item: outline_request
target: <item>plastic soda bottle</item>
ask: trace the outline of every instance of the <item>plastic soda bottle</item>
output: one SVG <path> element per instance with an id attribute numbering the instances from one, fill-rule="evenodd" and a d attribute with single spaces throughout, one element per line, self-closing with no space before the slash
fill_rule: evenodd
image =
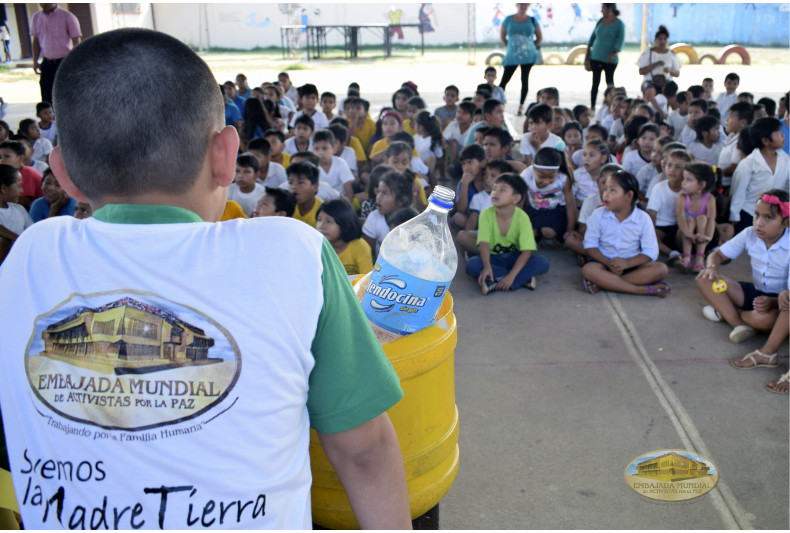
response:
<path id="1" fill-rule="evenodd" d="M 457 266 L 457 253 L 447 221 L 448 212 L 452 208 L 455 192 L 447 187 L 436 186 L 428 201 L 428 206 L 423 213 L 393 229 L 382 242 L 378 258 L 371 274 L 362 301 L 363 309 L 376 330 L 380 328 L 391 334 L 395 338 L 415 332 L 433 324 L 441 304 L 455 274 Z"/>

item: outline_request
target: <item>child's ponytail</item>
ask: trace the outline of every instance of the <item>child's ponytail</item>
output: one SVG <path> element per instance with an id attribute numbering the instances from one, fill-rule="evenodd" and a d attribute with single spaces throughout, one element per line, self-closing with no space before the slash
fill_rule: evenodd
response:
<path id="1" fill-rule="evenodd" d="M 433 152 L 437 146 L 441 146 L 443 138 L 438 119 L 430 114 L 430 112 L 423 110 L 416 115 L 416 124 L 422 126 L 431 140 L 430 148 Z"/>

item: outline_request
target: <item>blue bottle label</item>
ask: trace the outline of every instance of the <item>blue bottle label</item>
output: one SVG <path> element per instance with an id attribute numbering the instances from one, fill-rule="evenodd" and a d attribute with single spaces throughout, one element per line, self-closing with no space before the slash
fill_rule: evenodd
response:
<path id="1" fill-rule="evenodd" d="M 397 334 L 406 335 L 420 330 L 434 323 L 445 294 L 449 287 L 451 281 L 443 282 L 430 281 L 415 277 L 393 266 L 379 257 L 370 276 L 370 281 L 362 300 L 362 305 L 369 320 L 381 328 Z"/>

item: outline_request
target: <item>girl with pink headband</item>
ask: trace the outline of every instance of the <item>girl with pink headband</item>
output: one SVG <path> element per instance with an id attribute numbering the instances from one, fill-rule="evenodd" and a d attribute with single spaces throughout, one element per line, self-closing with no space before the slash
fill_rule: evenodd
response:
<path id="1" fill-rule="evenodd" d="M 761 367 L 778 368 L 777 350 L 787 335 L 787 291 L 790 280 L 790 196 L 786 190 L 772 189 L 759 195 L 754 212 L 753 225 L 745 229 L 708 256 L 705 269 L 696 278 L 697 287 L 710 305 L 703 307 L 703 317 L 714 322 L 726 321 L 732 329 L 729 334 L 730 341 L 740 343 L 751 337 L 758 331 L 768 331 L 782 327 L 780 313 L 784 315 L 784 335 L 777 340 L 781 332 L 771 336 L 762 349 L 755 350 L 731 362 L 733 368 L 747 370 Z M 719 273 L 719 267 L 724 261 L 738 257 L 745 250 L 750 257 L 753 282 L 737 281 Z"/>

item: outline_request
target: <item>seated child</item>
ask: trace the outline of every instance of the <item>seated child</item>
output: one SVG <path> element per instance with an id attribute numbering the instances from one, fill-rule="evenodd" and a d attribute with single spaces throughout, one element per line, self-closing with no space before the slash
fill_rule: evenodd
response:
<path id="1" fill-rule="evenodd" d="M 318 190 L 316 197 L 323 201 L 326 201 L 337 198 L 341 195 L 328 183 L 319 179 Z M 292 156 L 291 162 L 294 163 L 302 161 L 306 161 L 309 162 L 318 168 L 319 162 L 318 156 L 312 152 L 298 152 Z M 278 187 L 285 190 L 289 190 L 290 189 L 287 181 Z"/>
<path id="2" fill-rule="evenodd" d="M 285 136 L 281 131 L 274 129 L 270 129 L 265 132 L 263 137 L 270 144 L 270 161 L 281 165 L 285 168 L 289 167 L 291 155 L 283 151 L 285 147 Z"/>
<path id="3" fill-rule="evenodd" d="M 307 151 L 312 151 L 313 147 L 313 142 L 312 138 L 315 127 L 313 119 L 306 115 L 301 115 L 296 118 L 292 129 L 294 136 L 286 140 L 283 151 L 284 152 L 292 155 L 298 152 Z"/>
<path id="4" fill-rule="evenodd" d="M 332 132 L 327 129 L 323 129 L 316 132 L 313 137 L 313 152 L 318 156 L 319 180 L 328 183 L 339 195 L 343 195 L 350 201 L 354 199 L 353 187 L 354 177 L 349 168 L 347 163 L 341 158 L 335 155 L 335 138 Z"/>
<path id="5" fill-rule="evenodd" d="M 671 143 L 676 142 L 674 138 L 669 136 L 662 136 L 657 139 L 653 149 L 650 164 L 644 166 L 637 172 L 636 176 L 640 186 L 640 200 L 647 199 L 647 190 L 653 180 L 662 170 L 661 165 L 665 146 Z M 681 148 L 684 146 L 678 143 Z"/>
<path id="6" fill-rule="evenodd" d="M 729 192 L 733 174 L 737 165 L 741 159 L 741 153 L 738 147 L 738 140 L 740 131 L 751 123 L 753 119 L 753 112 L 750 104 L 743 102 L 737 102 L 730 106 L 726 116 L 726 120 L 725 127 L 728 134 L 723 143 L 716 166 L 722 170 L 722 184 L 725 191 Z"/>
<path id="7" fill-rule="evenodd" d="M 507 103 L 505 92 L 503 88 L 495 84 L 497 73 L 495 66 L 487 66 L 484 72 L 484 78 L 491 92 L 491 98 L 498 100 L 503 104 Z"/>
<path id="8" fill-rule="evenodd" d="M 42 181 L 42 174 L 37 171 L 32 167 L 24 165 L 24 161 L 26 154 L 26 149 L 23 143 L 19 141 L 6 140 L 0 143 L 0 162 L 10 165 L 20 171 L 22 182 L 22 194 L 19 198 L 17 203 L 28 209 L 34 200 L 42 197 L 43 193 L 41 185 Z"/>
<path id="9" fill-rule="evenodd" d="M 688 111 L 691 98 L 689 94 L 685 91 L 678 91 L 675 96 L 675 101 L 676 107 L 667 116 L 666 120 L 673 128 L 675 137 L 679 137 L 681 133 L 686 125 L 688 117 Z"/>
<path id="10" fill-rule="evenodd" d="M 731 106 L 738 101 L 737 87 L 738 88 L 740 79 L 738 73 L 728 73 L 725 77 L 724 84 L 725 88 L 725 92 L 722 93 L 717 97 L 716 102 L 722 114 L 726 114 Z"/>
<path id="11" fill-rule="evenodd" d="M 556 87 L 547 87 L 539 90 L 537 96 L 539 104 L 545 104 L 551 107 L 560 106 L 560 101 L 559 92 Z"/>
<path id="12" fill-rule="evenodd" d="M 39 161 L 46 162 L 49 155 L 53 149 L 53 145 L 48 139 L 41 136 L 41 132 L 38 125 L 34 119 L 24 119 L 20 122 L 18 134 L 27 139 L 33 144 L 33 159 Z"/>
<path id="13" fill-rule="evenodd" d="M 365 274 L 373 270 L 372 256 L 370 245 L 361 238 L 361 228 L 354 209 L 350 203 L 343 197 L 323 203 L 318 209 L 316 229 L 325 237 L 339 257 L 348 275 Z"/>
<path id="14" fill-rule="evenodd" d="M 30 207 L 30 216 L 34 222 L 39 222 L 47 218 L 58 216 L 74 216 L 76 203 L 77 201 L 66 193 L 61 187 L 57 179 L 49 168 L 44 174 L 42 185 L 43 196 L 32 203 Z"/>
<path id="15" fill-rule="evenodd" d="M 349 140 L 348 129 L 345 125 L 333 121 L 328 128 L 335 137 L 335 155 L 339 157 L 345 161 L 355 179 L 354 185 L 355 189 L 359 181 L 360 174 L 358 162 L 359 162 L 358 156 L 354 148 L 349 145 Z M 363 151 L 361 151 L 362 162 L 368 161 Z"/>
<path id="16" fill-rule="evenodd" d="M 315 228 L 318 208 L 322 205 L 323 201 L 315 196 L 318 191 L 319 175 L 318 167 L 312 163 L 307 161 L 293 162 L 287 169 L 288 183 L 288 190 L 294 195 L 296 202 L 296 207 L 293 214 L 293 218 L 300 220 Z"/>
<path id="17" fill-rule="evenodd" d="M 661 160 L 659 166 L 661 172 L 652 177 L 647 187 L 644 198 L 649 199 L 654 188 L 661 182 L 667 180 L 665 170 L 670 158 L 670 154 L 675 150 L 686 150 L 686 146 L 678 141 L 670 142 L 663 146 L 657 141 L 658 147 L 660 148 Z"/>
<path id="18" fill-rule="evenodd" d="M 739 162 L 734 172 L 731 186 L 730 219 L 735 225 L 735 232 L 738 233 L 752 224 L 756 202 L 762 191 L 772 188 L 786 190 L 790 189 L 790 157 L 783 151 L 784 137 L 781 131 L 781 122 L 775 118 L 767 117 L 755 121 L 748 129 L 748 134 L 754 149 Z"/>
<path id="19" fill-rule="evenodd" d="M 403 172 L 392 171 L 381 177 L 378 187 L 378 193 L 376 197 L 376 208 L 367 218 L 362 229 L 363 239 L 370 245 L 372 253 L 372 262 L 375 263 L 381 243 L 389 232 L 390 228 L 388 221 L 389 216 L 399 209 L 412 205 L 412 189 L 414 178 L 413 173 L 408 169 Z"/>
<path id="20" fill-rule="evenodd" d="M 691 100 L 688 107 L 687 120 L 686 125 L 685 125 L 678 136 L 679 140 L 687 147 L 696 139 L 697 135 L 695 130 L 696 122 L 707 114 L 708 108 L 707 101 L 698 98 Z"/>
<path id="21" fill-rule="evenodd" d="M 320 104 L 321 110 L 326 117 L 327 121 L 331 121 L 335 116 L 333 113 L 336 103 L 336 97 L 334 93 L 328 91 L 321 94 L 320 100 Z"/>
<path id="22" fill-rule="evenodd" d="M 574 230 L 578 214 L 573 192 L 574 180 L 568 169 L 564 152 L 564 143 L 561 140 L 555 148 L 543 147 L 536 153 L 534 163 L 525 170 L 521 175 L 527 186 L 525 210 L 529 216 L 536 238 L 543 241 L 544 246 L 552 247 L 559 246 L 566 234 Z"/>
<path id="23" fill-rule="evenodd" d="M 571 158 L 575 152 L 582 149 L 582 140 L 583 138 L 582 127 L 580 123 L 576 121 L 569 121 L 563 127 L 561 133 L 561 137 L 566 146 L 566 153 L 569 158 Z M 582 165 L 573 165 L 577 168 Z"/>
<path id="24" fill-rule="evenodd" d="M 376 123 L 368 114 L 370 102 L 362 98 L 350 98 L 346 101 L 347 117 L 349 121 L 349 128 L 352 136 L 358 138 L 362 146 L 363 150 L 367 153 L 371 146 L 371 140 L 377 131 Z"/>
<path id="25" fill-rule="evenodd" d="M 779 313 L 769 336 L 761 348 L 756 350 L 749 355 L 761 357 L 770 361 L 777 353 L 779 348 L 784 345 L 790 331 L 790 291 L 786 290 L 779 293 L 778 300 L 778 305 Z M 790 372 L 785 372 L 765 385 L 765 389 L 772 393 L 781 394 L 788 394 L 790 391 Z M 750 368 L 751 361 L 746 357 L 737 359 L 731 363 L 737 368 Z"/>
<path id="26" fill-rule="evenodd" d="M 285 169 L 282 165 L 271 160 L 271 148 L 269 142 L 264 138 L 255 138 L 250 141 L 247 146 L 247 151 L 257 158 L 259 166 L 259 175 L 258 182 L 265 186 L 273 187 L 277 187 L 287 182 L 287 177 Z"/>
<path id="27" fill-rule="evenodd" d="M 367 197 L 361 205 L 359 218 L 363 223 L 372 211 L 376 209 L 376 199 L 378 192 L 378 185 L 382 176 L 389 172 L 394 171 L 393 167 L 386 164 L 380 164 L 374 168 L 370 175 L 367 194 Z"/>
<path id="28" fill-rule="evenodd" d="M 253 217 L 268 217 L 273 216 L 292 218 L 296 207 L 296 198 L 290 191 L 279 188 L 271 187 L 265 187 L 265 192 L 258 202 L 253 213 Z"/>
<path id="29" fill-rule="evenodd" d="M 659 129 L 657 125 L 653 123 L 646 123 L 640 127 L 637 137 L 637 141 L 638 149 L 631 151 L 622 158 L 622 165 L 625 170 L 635 176 L 645 166 L 650 164 L 652 158 L 654 145 L 659 135 Z"/>
<path id="30" fill-rule="evenodd" d="M 716 176 L 711 166 L 701 162 L 692 162 L 685 165 L 681 184 L 682 192 L 678 195 L 676 203 L 676 215 L 678 223 L 678 233 L 680 237 L 682 249 L 682 258 L 675 264 L 681 271 L 700 272 L 705 269 L 705 250 L 710 245 L 715 245 L 714 239 L 716 228 L 716 199 L 710 192 L 716 184 Z M 691 265 L 691 255 L 692 248 L 696 249 L 696 260 Z"/>
<path id="31" fill-rule="evenodd" d="M 598 189 L 597 181 L 602 167 L 607 164 L 609 155 L 607 146 L 601 139 L 594 139 L 585 141 L 582 160 L 583 164 L 582 168 L 577 168 L 573 173 L 574 185 L 574 196 L 577 207 L 581 207 L 586 198 L 597 193 Z"/>
<path id="32" fill-rule="evenodd" d="M 572 111 L 573 115 L 573 119 L 580 124 L 582 128 L 583 136 L 586 140 L 586 131 L 590 124 L 590 110 L 586 105 L 581 104 L 574 106 Z"/>
<path id="33" fill-rule="evenodd" d="M 419 172 L 414 172 L 415 164 L 415 158 L 417 159 L 416 163 L 421 163 L 417 157 L 412 155 L 414 151 L 413 147 L 406 141 L 411 139 L 407 132 L 400 132 L 393 137 L 393 141 L 385 151 L 386 163 L 398 172 L 403 172 L 409 169 L 414 173 L 413 191 L 413 205 L 421 211 L 427 206 L 427 200 L 425 189 L 429 185 L 423 174 Z M 399 136 L 404 137 L 404 141 L 396 140 Z"/>
<path id="34" fill-rule="evenodd" d="M 388 223 L 391 230 L 419 215 L 419 212 L 412 206 L 408 206 L 395 211 L 388 219 Z"/>
<path id="35" fill-rule="evenodd" d="M 545 147 L 554 148 L 561 138 L 550 132 L 550 128 L 553 117 L 553 113 L 552 108 L 545 104 L 538 104 L 531 108 L 527 114 L 527 122 L 528 132 L 523 135 L 520 141 L 520 151 L 524 156 L 523 160 L 526 166 L 532 165 L 532 160 L 536 152 L 540 149 Z"/>
<path id="36" fill-rule="evenodd" d="M 487 160 L 502 159 L 506 160 L 512 168 L 509 172 L 521 173 L 527 167 L 523 162 L 514 160 L 510 153 L 513 138 L 506 129 L 496 128 L 488 128 L 484 130 L 482 147 L 483 146 Z"/>
<path id="37" fill-rule="evenodd" d="M 12 133 L 9 126 L 7 122 L 0 120 L 0 142 L 5 142 L 3 141 L 9 140 Z"/>
<path id="38" fill-rule="evenodd" d="M 251 217 L 258 201 L 265 191 L 264 186 L 257 182 L 260 175 L 257 157 L 250 153 L 244 153 L 237 156 L 234 182 L 227 188 L 227 200 L 236 202 L 241 206 L 244 213 L 247 217 Z"/>
<path id="39" fill-rule="evenodd" d="M 583 202 L 579 214 L 577 222 L 578 230 L 570 232 L 566 237 L 565 242 L 566 247 L 577 253 L 577 262 L 581 267 L 585 264 L 587 257 L 584 247 L 583 240 L 586 233 L 587 225 L 588 220 L 595 210 L 602 206 L 602 196 L 606 181 L 611 175 L 620 170 L 623 170 L 621 166 L 615 163 L 607 163 L 600 168 L 597 179 L 597 191 L 589 196 Z"/>
<path id="40" fill-rule="evenodd" d="M 41 136 L 42 137 L 50 141 L 53 146 L 57 146 L 57 127 L 54 118 L 54 111 L 51 103 L 47 102 L 39 102 L 36 106 L 36 116 L 40 119 L 38 124 Z"/>
<path id="41" fill-rule="evenodd" d="M 0 164 L 0 265 L 10 250 L 14 242 L 20 234 L 34 223 L 27 211 L 16 202 L 22 193 L 21 180 L 21 175 L 18 169 L 6 164 Z"/>
<path id="42" fill-rule="evenodd" d="M 607 138 L 608 134 L 606 129 L 599 124 L 593 124 L 589 126 L 584 137 L 584 142 L 597 139 L 605 142 L 609 153 L 608 160 L 609 163 L 617 163 L 617 158 L 611 152 L 611 144 L 607 142 Z M 573 167 L 578 168 L 582 167 L 583 163 L 582 159 L 583 155 L 583 145 L 573 153 L 570 160 Z"/>
<path id="43" fill-rule="evenodd" d="M 459 89 L 454 85 L 450 85 L 445 88 L 443 98 L 445 105 L 435 109 L 434 114 L 441 122 L 441 126 L 443 130 L 455 119 L 459 107 L 457 103 L 459 99 Z"/>
<path id="44" fill-rule="evenodd" d="M 712 166 L 717 165 L 720 153 L 722 149 L 722 143 L 719 142 L 720 138 L 720 124 L 719 120 L 711 116 L 705 116 L 696 121 L 695 127 L 696 139 L 688 145 L 688 150 L 695 159 L 707 163 Z"/>
<path id="45" fill-rule="evenodd" d="M 443 162 L 444 153 L 442 148 L 443 142 L 442 134 L 438 120 L 427 111 L 423 110 L 418 112 L 415 118 L 415 128 L 416 134 L 413 135 L 414 143 L 419 157 L 429 170 L 428 175 L 428 180 L 431 186 L 435 186 L 437 182 L 437 174 L 440 169 L 439 162 Z"/>
<path id="46" fill-rule="evenodd" d="M 484 169 L 484 190 L 474 195 L 470 203 L 465 229 L 461 231 L 457 234 L 456 239 L 459 245 L 466 253 L 473 254 L 477 252 L 477 232 L 479 216 L 482 211 L 491 206 L 490 193 L 494 183 L 499 176 L 506 173 L 513 173 L 513 168 L 508 161 L 501 159 L 492 159 L 487 162 Z"/>
<path id="47" fill-rule="evenodd" d="M 697 287 L 710 305 L 703 308 L 703 317 L 714 322 L 726 321 L 732 329 L 728 338 L 735 343 L 740 343 L 753 336 L 756 330 L 767 331 L 772 329 L 778 314 L 777 299 L 779 293 L 788 289 L 788 276 L 790 268 L 790 231 L 787 226 L 790 215 L 790 197 L 786 190 L 772 189 L 759 196 L 755 207 L 754 226 L 745 228 L 708 257 L 705 268 L 696 278 Z M 718 268 L 725 260 L 737 258 L 745 250 L 750 257 L 753 282 L 740 282 L 720 274 Z M 746 369 L 761 366 L 778 367 L 777 354 L 767 355 L 758 351 L 752 352 L 732 364 L 737 368 Z M 726 284 L 726 291 L 715 293 L 713 284 L 722 279 Z"/>
<path id="48" fill-rule="evenodd" d="M 590 294 L 595 294 L 600 289 L 617 292 L 657 296 L 663 298 L 670 293 L 670 285 L 663 281 L 668 272 L 667 265 L 655 261 L 659 254 L 656 236 L 650 217 L 637 206 L 638 184 L 635 177 L 626 171 L 617 171 L 608 178 L 602 196 L 605 207 L 595 210 L 588 220 L 584 241 L 585 252 L 590 259 L 582 268 L 584 290 Z"/>
<path id="49" fill-rule="evenodd" d="M 426 103 L 420 96 L 412 96 L 407 102 L 407 108 L 405 117 L 403 123 L 403 130 L 412 135 L 416 135 L 416 115 L 421 111 L 426 109 Z"/>
<path id="50" fill-rule="evenodd" d="M 548 260 L 544 256 L 533 254 L 536 248 L 533 232 L 529 217 L 518 206 L 524 199 L 526 192 L 524 181 L 517 174 L 507 173 L 499 176 L 495 182 L 491 194 L 491 205 L 480 214 L 477 241 L 480 253 L 468 260 L 465 271 L 476 279 L 484 296 L 493 291 L 517 290 L 521 285 L 533 290 L 538 286 L 536 276 L 547 272 L 549 268 Z"/>
<path id="51" fill-rule="evenodd" d="M 295 128 L 297 118 L 304 116 L 310 118 L 313 122 L 313 130 L 328 128 L 329 123 L 325 114 L 317 109 L 319 101 L 318 99 L 319 95 L 318 90 L 316 86 L 308 83 L 298 88 L 297 90 L 301 107 L 301 110 L 297 111 L 290 123 L 290 128 Z M 302 151 L 301 147 L 298 151 Z"/>
<path id="52" fill-rule="evenodd" d="M 565 109 L 555 105 L 552 110 L 553 111 L 552 120 L 550 128 L 550 132 L 555 135 L 561 137 L 562 130 L 566 124 L 572 120 L 569 113 L 567 113 Z M 529 125 L 525 123 L 525 128 Z"/>
<path id="53" fill-rule="evenodd" d="M 622 94 L 617 94 L 612 101 L 611 115 L 605 118 L 601 124 L 605 128 L 607 129 L 607 141 L 612 148 L 619 138 L 624 132 L 624 121 L 623 110 L 625 106 L 624 102 L 627 98 Z"/>
<path id="54" fill-rule="evenodd" d="M 378 128 L 380 128 L 381 138 L 372 145 L 370 151 L 369 158 L 374 166 L 382 162 L 385 157 L 385 152 L 394 135 L 398 132 L 402 130 L 402 118 L 396 111 L 386 110 L 381 113 L 379 120 Z"/>
<path id="55" fill-rule="evenodd" d="M 462 102 L 457 106 L 458 109 L 454 120 L 449 123 L 443 130 L 443 135 L 448 147 L 449 163 L 455 164 L 465 143 L 469 128 L 471 127 L 475 109 L 471 102 Z"/>
<path id="56" fill-rule="evenodd" d="M 678 149 L 671 152 L 669 159 L 664 169 L 667 179 L 657 184 L 651 192 L 647 206 L 647 211 L 653 221 L 658 242 L 659 251 L 672 258 L 677 254 L 679 260 L 679 240 L 677 236 L 678 224 L 676 210 L 677 198 L 681 191 L 681 186 L 685 165 L 693 160 L 686 150 Z"/>
<path id="57" fill-rule="evenodd" d="M 92 217 L 93 210 L 88 202 L 79 201 L 76 203 L 74 217 L 77 219 L 86 219 Z"/>
<path id="58" fill-rule="evenodd" d="M 469 203 L 476 194 L 484 189 L 484 176 L 483 169 L 486 158 L 484 149 L 479 144 L 471 144 L 462 150 L 460 157 L 463 173 L 456 192 L 455 212 L 450 219 L 458 230 L 465 228 L 469 209 Z"/>
<path id="59" fill-rule="evenodd" d="M 25 149 L 25 156 L 23 160 L 24 166 L 31 167 L 43 175 L 43 174 L 50 166 L 44 161 L 33 159 L 33 144 L 30 139 L 19 135 L 16 135 L 11 138 L 22 143 Z"/>

